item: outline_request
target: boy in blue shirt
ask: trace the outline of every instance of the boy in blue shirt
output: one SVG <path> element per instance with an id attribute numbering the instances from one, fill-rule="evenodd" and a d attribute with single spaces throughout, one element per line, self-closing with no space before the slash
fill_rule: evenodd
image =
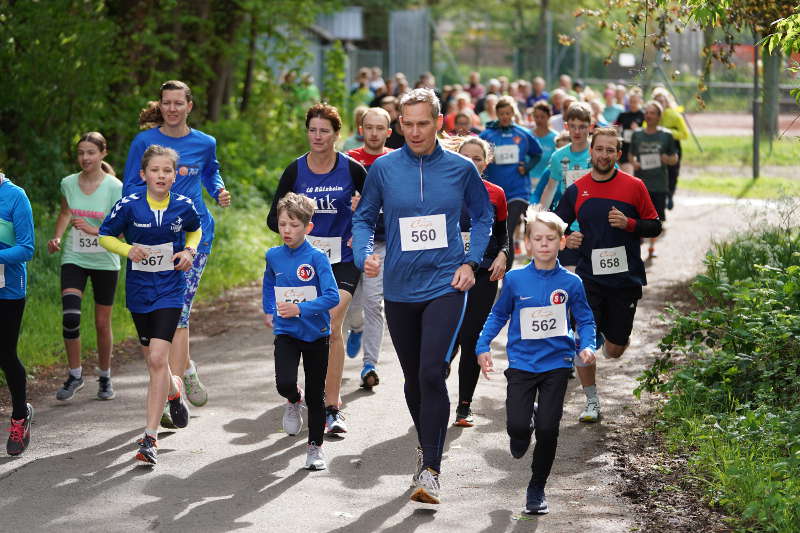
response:
<path id="1" fill-rule="evenodd" d="M 263 281 L 263 296 L 264 324 L 274 331 L 276 387 L 280 395 L 287 399 L 283 420 L 284 431 L 290 435 L 297 435 L 302 427 L 302 408 L 308 407 L 309 429 L 306 469 L 321 470 L 327 468 L 322 449 L 325 421 L 324 393 L 328 359 L 331 317 L 329 311 L 339 303 L 339 292 L 328 257 L 324 252 L 308 243 L 304 238 L 314 228 L 311 220 L 316 206 L 314 201 L 306 196 L 289 192 L 277 203 L 278 229 L 284 245 L 271 248 L 266 253 L 266 266 Z M 306 391 L 299 389 L 297 382 L 297 372 L 301 355 L 303 359 Z"/>
<path id="2" fill-rule="evenodd" d="M 499 297 L 487 319 L 476 346 L 478 361 L 486 379 L 494 369 L 489 345 L 510 319 L 507 344 L 508 368 L 504 373 L 507 379 L 507 431 L 510 437 L 510 449 L 513 457 L 520 458 L 526 454 L 534 428 L 536 436 L 532 465 L 532 476 L 527 489 L 525 513 L 544 514 L 549 512 L 544 493 L 544 488 L 554 460 L 567 383 L 575 354 L 574 332 L 570 328 L 570 315 L 575 318 L 580 338 L 579 356 L 584 365 L 594 362 L 595 323 L 580 278 L 561 266 L 558 261 L 558 251 L 564 248 L 566 224 L 553 212 L 538 212 L 530 209 L 525 234 L 525 247 L 533 260 L 527 267 L 508 272 Z"/>

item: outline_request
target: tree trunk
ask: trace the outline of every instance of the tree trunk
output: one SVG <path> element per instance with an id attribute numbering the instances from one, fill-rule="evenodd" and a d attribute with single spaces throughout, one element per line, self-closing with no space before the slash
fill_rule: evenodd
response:
<path id="1" fill-rule="evenodd" d="M 242 92 L 242 97 L 240 105 L 240 112 L 245 113 L 249 105 L 252 90 L 253 74 L 256 52 L 257 30 L 258 20 L 256 15 L 252 13 L 250 20 L 251 25 L 250 30 L 248 53 L 245 69 L 245 73 Z"/>
<path id="2" fill-rule="evenodd" d="M 763 62 L 763 101 L 761 127 L 762 132 L 770 139 L 776 138 L 778 131 L 778 117 L 780 92 L 779 89 L 779 76 L 782 64 L 783 57 L 782 52 L 775 49 L 771 55 L 765 47 L 762 54 Z"/>

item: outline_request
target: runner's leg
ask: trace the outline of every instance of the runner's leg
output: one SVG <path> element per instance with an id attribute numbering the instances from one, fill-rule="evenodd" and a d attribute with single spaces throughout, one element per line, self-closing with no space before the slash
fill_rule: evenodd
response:
<path id="1" fill-rule="evenodd" d="M 17 354 L 17 347 L 25 305 L 25 298 L 12 300 L 0 300 L 0 314 L 3 318 L 0 322 L 0 366 L 3 370 L 8 387 L 10 391 L 12 406 L 11 418 L 18 420 L 26 418 L 28 414 L 26 399 L 26 371 Z"/>

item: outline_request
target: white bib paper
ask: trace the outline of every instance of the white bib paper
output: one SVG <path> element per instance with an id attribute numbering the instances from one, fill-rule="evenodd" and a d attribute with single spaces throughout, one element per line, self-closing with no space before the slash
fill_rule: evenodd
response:
<path id="1" fill-rule="evenodd" d="M 567 170 L 565 173 L 565 180 L 566 188 L 570 186 L 576 181 L 588 172 L 590 172 L 586 169 L 579 169 L 575 170 Z"/>
<path id="2" fill-rule="evenodd" d="M 335 264 L 341 262 L 341 245 L 342 241 L 341 237 L 323 237 L 307 235 L 306 239 L 311 245 L 316 247 L 323 251 L 327 256 L 331 264 Z"/>
<path id="3" fill-rule="evenodd" d="M 568 335 L 565 304 L 557 304 L 543 307 L 525 307 L 520 310 L 520 335 L 523 340 L 543 339 L 547 338 Z"/>
<path id="4" fill-rule="evenodd" d="M 93 253 L 106 252 L 99 244 L 99 235 L 91 235 L 77 228 L 72 228 L 72 251 L 80 253 Z"/>
<path id="5" fill-rule="evenodd" d="M 515 144 L 511 144 L 507 145 L 499 145 L 494 147 L 494 155 L 495 163 L 500 165 L 513 164 L 518 164 L 520 160 L 519 153 L 519 146 Z"/>
<path id="6" fill-rule="evenodd" d="M 592 271 L 594 275 L 608 275 L 628 271 L 627 254 L 624 246 L 620 246 L 614 248 L 596 249 L 592 250 L 591 258 L 592 266 Z"/>
<path id="7" fill-rule="evenodd" d="M 471 232 L 461 232 L 461 235 L 464 246 L 464 251 L 465 255 L 468 255 L 470 251 L 471 236 Z"/>
<path id="8" fill-rule="evenodd" d="M 4 264 L 0 264 L 0 288 L 4 288 L 5 286 L 5 279 L 4 272 L 5 266 Z"/>
<path id="9" fill-rule="evenodd" d="M 649 154 L 640 154 L 640 164 L 642 170 L 647 170 L 659 168 L 662 166 L 661 155 L 657 153 L 651 153 Z"/>
<path id="10" fill-rule="evenodd" d="M 401 238 L 401 251 L 414 251 L 443 248 L 448 247 L 446 224 L 446 218 L 444 214 L 431 215 L 414 217 L 404 217 L 399 219 Z"/>
<path id="11" fill-rule="evenodd" d="M 630 143 L 632 139 L 632 136 L 634 132 L 634 130 L 630 129 L 627 129 L 623 130 L 623 141 L 626 143 Z"/>
<path id="12" fill-rule="evenodd" d="M 317 291 L 315 286 L 285 287 L 280 287 L 276 286 L 274 289 L 276 303 L 281 302 L 297 304 L 315 299 L 317 296 Z"/>
<path id="13" fill-rule="evenodd" d="M 137 245 L 145 248 L 148 252 L 149 256 L 140 262 L 132 262 L 132 270 L 148 272 L 157 272 L 174 270 L 173 257 L 173 246 L 171 242 L 157 245 Z"/>

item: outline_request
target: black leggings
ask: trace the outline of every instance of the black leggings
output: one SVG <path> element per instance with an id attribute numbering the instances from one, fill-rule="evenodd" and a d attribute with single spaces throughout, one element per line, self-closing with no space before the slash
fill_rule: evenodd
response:
<path id="1" fill-rule="evenodd" d="M 468 296 L 468 302 L 458 340 L 461 355 L 458 368 L 459 382 L 459 403 L 464 402 L 471 403 L 480 374 L 480 370 L 475 351 L 477 341 L 484 324 L 491 310 L 497 291 L 498 281 L 490 281 L 490 271 L 482 268 L 477 271 L 475 284 L 470 290 Z"/>
<path id="2" fill-rule="evenodd" d="M 11 394 L 12 408 L 12 418 L 18 420 L 27 417 L 26 392 L 26 372 L 17 354 L 17 346 L 25 304 L 25 298 L 12 300 L 0 299 L 0 349 L 0 366 L 4 373 Z"/>
<path id="3" fill-rule="evenodd" d="M 308 411 L 309 420 L 308 425 L 309 430 L 308 443 L 322 445 L 324 436 L 325 416 L 324 392 L 328 361 L 329 347 L 329 337 L 325 336 L 313 342 L 306 342 L 286 335 L 281 334 L 275 336 L 274 344 L 275 348 L 274 353 L 276 384 L 279 394 L 292 403 L 301 400 L 297 385 L 298 367 L 302 354 L 305 379 L 305 401 Z"/>
<path id="4" fill-rule="evenodd" d="M 452 292 L 428 301 L 418 302 L 385 302 L 387 325 L 405 378 L 404 389 L 406 402 L 414 423 L 423 452 L 423 466 L 432 468 L 439 472 L 448 423 L 450 407 L 445 375 L 465 310 L 468 296 L 462 292 Z"/>
<path id="5" fill-rule="evenodd" d="M 163 308 L 156 309 L 148 313 L 137 313 L 131 312 L 132 318 L 139 337 L 140 344 L 143 346 L 149 346 L 150 340 L 154 338 L 164 340 L 171 343 L 173 339 L 182 310 L 181 308 Z"/>
<path id="6" fill-rule="evenodd" d="M 507 431 L 511 439 L 529 442 L 531 435 L 530 425 L 535 400 L 539 402 L 535 426 L 536 445 L 533 452 L 531 485 L 545 486 L 555 457 L 564 401 L 570 369 L 560 368 L 541 373 L 535 373 L 509 368 L 504 372 L 508 382 L 506 403 L 507 419 Z"/>
<path id="7" fill-rule="evenodd" d="M 674 194 L 676 190 L 680 169 L 680 165 L 682 157 L 682 151 L 680 141 L 675 142 L 677 148 L 676 152 L 679 156 L 679 160 L 677 164 L 673 165 L 667 166 L 668 176 L 668 183 L 669 197 L 671 198 Z"/>
<path id="8" fill-rule="evenodd" d="M 521 218 L 525 213 L 529 205 L 527 201 L 520 199 L 513 199 L 507 203 L 508 216 L 507 220 L 508 236 L 510 244 L 510 255 L 513 257 L 511 263 L 513 264 L 515 249 L 514 240 L 515 242 L 515 232 L 517 225 L 521 223 Z"/>

